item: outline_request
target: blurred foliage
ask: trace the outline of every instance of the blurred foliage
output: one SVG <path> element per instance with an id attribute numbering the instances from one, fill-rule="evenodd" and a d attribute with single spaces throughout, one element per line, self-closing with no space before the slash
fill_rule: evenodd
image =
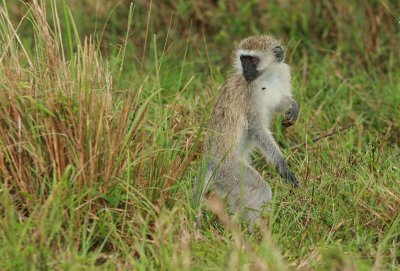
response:
<path id="1" fill-rule="evenodd" d="M 175 39 L 183 38 L 191 28 L 191 38 L 196 40 L 198 46 L 205 46 L 201 39 L 205 36 L 212 53 L 216 60 L 227 59 L 235 42 L 250 34 L 272 33 L 293 47 L 301 44 L 302 54 L 295 54 L 294 58 L 303 58 L 305 54 L 331 55 L 333 60 L 352 65 L 362 64 L 366 68 L 377 67 L 384 72 L 400 63 L 398 58 L 393 56 L 400 54 L 399 38 L 400 2 L 395 0 L 368 1 L 364 0 L 348 1 L 343 0 L 335 1 L 299 1 L 279 0 L 275 1 L 259 0 L 242 1 L 238 0 L 226 1 L 204 0 L 206 1 L 194 0 L 190 1 L 180 0 L 152 1 L 140 0 L 133 2 L 135 9 L 133 28 L 130 39 L 138 46 L 134 47 L 141 50 L 146 36 L 148 15 L 150 10 L 149 32 L 156 34 L 158 38 L 165 38 L 172 17 L 172 24 L 169 35 Z M 82 36 L 95 34 L 105 46 L 117 40 L 122 41 L 126 31 L 130 1 L 126 0 L 99 0 L 73 1 L 66 1 L 73 15 Z M 6 1 L 16 16 L 16 22 L 25 14 L 26 8 L 19 0 Z M 220 50 L 221 47 L 229 49 L 230 50 Z"/>

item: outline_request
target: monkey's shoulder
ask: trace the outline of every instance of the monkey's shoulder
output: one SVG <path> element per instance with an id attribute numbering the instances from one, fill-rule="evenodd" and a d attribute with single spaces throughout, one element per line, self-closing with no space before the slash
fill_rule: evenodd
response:
<path id="1" fill-rule="evenodd" d="M 239 123 L 245 120 L 245 113 L 246 111 L 244 107 L 240 105 L 234 107 L 234 103 L 228 103 L 224 102 L 217 102 L 216 106 L 214 108 L 212 116 L 211 123 L 219 124 L 217 125 L 220 126 L 225 126 L 229 127 L 236 126 L 236 123 Z"/>
<path id="2" fill-rule="evenodd" d="M 228 93 L 222 93 L 214 108 L 208 127 L 219 132 L 230 134 L 241 127 L 245 126 L 247 121 L 246 116 L 245 110 L 242 105 L 236 102 L 236 100 Z"/>
<path id="3" fill-rule="evenodd" d="M 237 76 L 233 76 L 229 78 L 228 78 L 226 82 L 221 86 L 220 91 L 220 96 L 217 104 L 220 106 L 226 104 L 226 106 L 235 107 L 239 106 L 249 97 L 247 97 L 249 92 L 248 85 L 243 81 L 245 80 Z"/>
<path id="4" fill-rule="evenodd" d="M 239 85 L 235 85 L 231 80 L 227 80 L 227 81 L 221 88 L 220 95 L 215 106 L 214 110 L 214 114 L 218 114 L 222 117 L 226 117 L 235 116 L 244 113 L 247 99 L 248 91 L 247 86 Z"/>

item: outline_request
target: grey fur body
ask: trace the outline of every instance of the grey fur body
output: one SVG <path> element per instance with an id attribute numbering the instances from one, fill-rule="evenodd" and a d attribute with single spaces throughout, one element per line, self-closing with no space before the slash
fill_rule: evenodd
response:
<path id="1" fill-rule="evenodd" d="M 285 113 L 286 117 L 281 124 L 291 126 L 297 118 L 298 110 L 298 104 L 292 99 L 290 80 L 290 67 L 282 62 L 283 55 L 278 58 L 274 53 L 274 48 L 279 47 L 277 41 L 269 36 L 254 36 L 246 39 L 240 43 L 235 55 L 235 72 L 222 87 L 220 96 L 216 104 L 208 126 L 208 133 L 206 137 L 203 168 L 206 172 L 202 178 L 198 178 L 195 189 L 195 196 L 201 200 L 205 192 L 211 189 L 215 190 L 221 197 L 226 198 L 232 212 L 238 212 L 253 225 L 258 220 L 264 204 L 271 199 L 272 195 L 271 189 L 262 177 L 251 165 L 250 153 L 256 147 L 270 162 L 276 166 L 281 176 L 286 180 L 297 186 L 297 180 L 294 174 L 290 171 L 287 163 L 281 151 L 272 136 L 269 126 L 275 113 Z M 252 62 L 248 69 L 245 64 L 244 53 Z M 257 60 L 253 60 L 253 54 L 257 56 Z"/>

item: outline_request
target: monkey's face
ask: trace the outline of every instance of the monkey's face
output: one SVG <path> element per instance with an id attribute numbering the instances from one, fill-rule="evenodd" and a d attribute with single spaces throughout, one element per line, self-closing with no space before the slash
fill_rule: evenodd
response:
<path id="1" fill-rule="evenodd" d="M 258 77 L 260 72 L 257 69 L 257 67 L 260 61 L 260 59 L 258 56 L 252 55 L 248 55 L 242 54 L 243 55 L 240 55 L 241 66 L 242 64 L 243 75 L 247 81 L 252 81 Z"/>
<path id="2" fill-rule="evenodd" d="M 274 65 L 282 63 L 284 58 L 284 53 L 282 48 L 279 44 L 273 37 L 265 35 L 259 36 L 252 36 L 245 39 L 238 45 L 235 56 L 235 66 L 237 74 L 242 74 L 247 81 L 250 82 L 254 80 L 271 67 L 273 68 Z"/>

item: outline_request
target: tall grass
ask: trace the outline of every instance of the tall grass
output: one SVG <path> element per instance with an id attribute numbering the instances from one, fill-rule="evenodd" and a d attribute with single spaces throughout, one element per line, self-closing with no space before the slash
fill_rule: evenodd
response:
<path id="1" fill-rule="evenodd" d="M 2 187 L 2 213 L 7 215 L 2 217 L 3 244 L 7 243 L 12 246 L 2 246 L 2 254 L 10 261 L 3 268 L 28 268 L 32 264 L 38 268 L 47 267 L 47 260 L 52 248 L 61 251 L 70 246 L 79 251 L 85 251 L 105 246 L 110 234 L 109 230 L 97 229 L 98 211 L 112 220 L 111 208 L 122 208 L 117 213 L 125 210 L 118 227 L 123 227 L 131 218 L 127 209 L 142 197 L 149 196 L 149 201 L 133 209 L 150 208 L 157 197 L 149 194 L 161 193 L 152 188 L 153 184 L 142 181 L 139 173 L 148 160 L 152 160 L 148 167 L 155 166 L 151 148 L 146 147 L 147 137 L 152 135 L 140 128 L 150 102 L 160 90 L 155 89 L 153 94 L 143 98 L 144 79 L 140 86 L 120 91 L 108 65 L 99 54 L 98 49 L 90 37 L 80 42 L 73 18 L 69 16 L 68 7 L 64 5 L 68 32 L 67 40 L 63 40 L 55 1 L 51 2 L 54 19 L 54 29 L 47 22 L 47 10 L 35 1 L 29 7 L 27 17 L 32 25 L 34 39 L 32 48 L 26 48 L 11 21 L 4 2 L 1 11 L 1 58 L 0 127 L 1 141 L 0 163 Z M 38 245 L 38 250 L 32 254 L 26 251 L 30 242 Z M 125 51 L 121 49 L 117 60 L 122 66 Z M 16 257 L 20 253 L 26 253 L 28 258 Z M 169 184 L 157 184 L 160 190 Z M 14 227 L 25 227 L 20 231 L 14 231 Z M 174 167 L 179 171 L 179 165 L 176 161 Z M 70 52 L 70 58 L 66 58 L 65 52 Z M 150 171 L 145 174 L 154 174 Z"/>
<path id="2" fill-rule="evenodd" d="M 400 256 L 399 130 L 400 106 L 399 31 L 395 20 L 399 3 L 386 1 L 376 2 L 303 2 L 229 1 L 138 1 L 132 4 L 128 1 L 34 1 L 27 4 L 17 1 L 3 1 L 0 10 L 0 242 L 0 270 L 79 270 L 83 269 L 148 270 L 375 270 L 398 269 Z M 287 40 L 287 60 L 293 67 L 295 95 L 301 105 L 301 115 L 297 125 L 284 131 L 277 120 L 275 127 L 276 135 L 301 182 L 301 189 L 291 190 L 258 155 L 254 156 L 255 164 L 273 189 L 274 198 L 268 205 L 264 220 L 254 235 L 248 236 L 238 221 L 227 215 L 222 203 L 213 198 L 208 199 L 200 231 L 195 230 L 194 212 L 190 206 L 192 183 L 197 174 L 205 122 L 228 69 L 232 40 L 268 30 Z"/>

